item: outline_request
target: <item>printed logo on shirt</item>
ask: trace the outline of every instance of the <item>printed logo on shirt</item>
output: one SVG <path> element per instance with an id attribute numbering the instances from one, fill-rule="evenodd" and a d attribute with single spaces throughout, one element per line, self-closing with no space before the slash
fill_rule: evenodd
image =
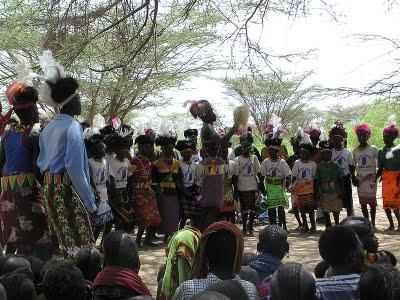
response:
<path id="1" fill-rule="evenodd" d="M 311 169 L 306 167 L 301 167 L 299 170 L 299 179 L 305 180 L 312 179 L 310 178 L 311 173 Z"/>
<path id="2" fill-rule="evenodd" d="M 120 167 L 117 172 L 117 174 L 121 175 L 120 176 L 120 180 L 118 181 L 124 182 L 127 178 L 127 168 L 125 167 Z"/>
<path id="3" fill-rule="evenodd" d="M 358 163 L 359 167 L 370 167 L 371 165 L 370 163 L 372 159 L 371 156 L 365 153 L 361 154 L 358 158 Z"/>
<path id="4" fill-rule="evenodd" d="M 252 166 L 251 164 L 247 164 L 244 169 L 244 174 L 247 175 L 251 175 L 252 173 Z"/>
<path id="5" fill-rule="evenodd" d="M 99 179 L 98 183 L 96 184 L 99 185 L 104 185 L 106 181 L 106 170 L 104 169 L 100 169 L 97 176 Z"/>

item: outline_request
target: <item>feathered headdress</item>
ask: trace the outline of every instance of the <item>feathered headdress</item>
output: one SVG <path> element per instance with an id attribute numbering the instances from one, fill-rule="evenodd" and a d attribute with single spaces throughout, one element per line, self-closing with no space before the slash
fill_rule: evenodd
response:
<path id="1" fill-rule="evenodd" d="M 399 130 L 396 125 L 395 118 L 394 114 L 388 117 L 388 126 L 385 127 L 383 131 L 385 133 L 387 133 L 394 136 L 398 137 L 399 135 Z"/>
<path id="2" fill-rule="evenodd" d="M 206 113 L 207 109 L 211 107 L 211 104 L 206 100 L 188 100 L 184 102 L 183 106 L 186 107 L 188 113 L 189 113 L 195 118 L 202 117 Z"/>
<path id="3" fill-rule="evenodd" d="M 371 134 L 371 128 L 369 124 L 365 123 L 361 123 L 361 124 L 356 125 L 354 129 L 357 135 L 363 133 L 365 133 L 369 135 Z"/>
<path id="4" fill-rule="evenodd" d="M 320 138 L 321 134 L 321 130 L 317 127 L 315 123 L 311 123 L 310 125 L 306 126 L 306 128 L 304 130 L 305 133 L 310 134 L 308 135 L 312 138 Z"/>
<path id="5" fill-rule="evenodd" d="M 39 63 L 43 72 L 45 80 L 39 88 L 39 92 L 44 102 L 49 105 L 55 108 L 61 108 L 75 98 L 78 93 L 78 89 L 79 85 L 77 81 L 73 78 L 66 75 L 64 68 L 58 63 L 54 59 L 50 50 L 46 50 L 40 58 Z"/>
<path id="6" fill-rule="evenodd" d="M 102 136 L 103 138 L 103 135 L 100 130 L 104 128 L 106 124 L 105 121 L 104 117 L 100 114 L 99 113 L 95 115 L 92 122 L 92 126 L 85 129 L 83 133 L 84 139 L 88 139 L 92 138 L 96 136 Z"/>
<path id="7" fill-rule="evenodd" d="M 310 138 L 310 135 L 304 131 L 300 126 L 297 131 L 296 138 L 298 139 L 299 143 L 299 145 L 312 145 L 312 142 Z"/>
<path id="8" fill-rule="evenodd" d="M 331 139 L 336 136 L 339 136 L 346 140 L 347 137 L 347 133 L 345 128 L 344 127 L 343 123 L 339 121 L 336 121 L 329 131 L 329 138 Z"/>
<path id="9" fill-rule="evenodd" d="M 249 106 L 245 105 L 241 105 L 241 106 L 236 107 L 233 112 L 234 123 L 239 125 L 239 129 L 241 127 L 243 128 L 247 126 L 250 114 L 250 110 Z"/>
<path id="10" fill-rule="evenodd" d="M 170 130 L 168 125 L 165 119 L 163 119 L 161 123 L 159 128 L 159 132 L 155 140 L 155 144 L 158 146 L 164 146 L 172 144 L 175 145 L 175 144 L 177 140 L 176 134 L 175 134 Z"/>
<path id="11" fill-rule="evenodd" d="M 263 133 L 267 139 L 282 139 L 283 129 L 283 127 L 281 123 L 282 119 L 276 115 L 272 114 L 270 121 L 262 126 L 263 128 Z"/>

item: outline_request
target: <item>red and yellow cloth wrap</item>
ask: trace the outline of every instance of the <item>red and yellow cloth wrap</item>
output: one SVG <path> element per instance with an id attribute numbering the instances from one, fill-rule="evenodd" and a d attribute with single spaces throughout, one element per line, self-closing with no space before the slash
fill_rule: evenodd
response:
<path id="1" fill-rule="evenodd" d="M 400 188 L 398 184 L 398 181 L 400 177 L 400 170 L 396 171 L 390 171 L 384 170 L 382 174 L 382 188 L 383 208 L 385 209 L 400 210 Z"/>

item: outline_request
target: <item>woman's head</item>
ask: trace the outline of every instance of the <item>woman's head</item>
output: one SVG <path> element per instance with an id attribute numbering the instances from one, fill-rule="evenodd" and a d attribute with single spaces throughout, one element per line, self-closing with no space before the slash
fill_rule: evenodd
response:
<path id="1" fill-rule="evenodd" d="M 216 121 L 216 116 L 212 108 L 210 103 L 206 100 L 199 100 L 197 101 L 188 101 L 184 104 L 188 106 L 189 113 L 190 112 L 194 118 L 199 118 L 205 123 L 210 124 Z"/>
<path id="2" fill-rule="evenodd" d="M 311 154 L 310 153 L 310 145 L 305 144 L 301 144 L 303 145 L 300 145 L 300 150 L 299 155 L 300 159 L 304 161 L 308 161 L 309 159 Z"/>
<path id="3" fill-rule="evenodd" d="M 175 148 L 179 151 L 184 161 L 190 161 L 191 158 L 193 153 L 196 149 L 196 147 L 193 141 L 188 139 L 186 140 L 179 140 L 176 144 Z"/>
<path id="4" fill-rule="evenodd" d="M 277 225 L 269 225 L 260 231 L 259 236 L 259 241 L 257 245 L 257 251 L 267 253 L 281 260 L 284 258 L 285 254 L 289 253 L 289 249 L 288 236 L 285 230 Z"/>
<path id="5" fill-rule="evenodd" d="M 383 133 L 383 140 L 386 146 L 390 146 L 390 148 L 393 144 L 395 139 L 399 137 L 399 131 L 395 124 L 392 124 L 384 128 Z"/>
<path id="6" fill-rule="evenodd" d="M 135 140 L 135 144 L 137 144 L 138 148 L 138 154 L 141 156 L 148 158 L 153 154 L 154 150 L 154 141 L 150 136 L 146 135 L 138 135 Z"/>
<path id="7" fill-rule="evenodd" d="M 364 250 L 370 253 L 377 253 L 378 251 L 379 243 L 378 239 L 375 235 L 372 225 L 369 220 L 362 217 L 347 217 L 340 222 L 340 225 L 348 226 L 355 231 L 363 245 Z"/>
<path id="8" fill-rule="evenodd" d="M 370 125 L 366 123 L 362 123 L 355 126 L 355 131 L 360 145 L 367 145 L 369 139 L 371 135 L 371 129 Z"/>
<path id="9" fill-rule="evenodd" d="M 163 157 L 169 158 L 173 158 L 174 156 L 174 149 L 176 142 L 176 137 L 172 136 L 173 135 L 163 136 L 159 135 L 155 140 L 156 145 L 161 147 L 161 149 Z"/>

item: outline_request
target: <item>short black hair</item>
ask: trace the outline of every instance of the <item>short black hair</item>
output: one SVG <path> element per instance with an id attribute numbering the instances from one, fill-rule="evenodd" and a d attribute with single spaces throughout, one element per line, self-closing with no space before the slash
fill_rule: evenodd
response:
<path id="1" fill-rule="evenodd" d="M 210 291 L 204 291 L 189 298 L 192 300 L 231 300 L 227 296 L 218 292 Z"/>
<path id="2" fill-rule="evenodd" d="M 329 268 L 330 267 L 328 263 L 324 261 L 322 261 L 318 263 L 314 269 L 314 274 L 316 278 L 324 278 L 326 273 L 326 272 Z"/>
<path id="3" fill-rule="evenodd" d="M 378 241 L 373 230 L 373 227 L 371 223 L 367 218 L 351 216 L 344 219 L 340 222 L 340 225 L 347 226 L 353 229 L 358 236 L 361 241 L 363 245 L 363 248 L 369 252 L 374 253 L 378 252 L 378 245 L 379 247 Z"/>
<path id="4" fill-rule="evenodd" d="M 209 267 L 216 266 L 228 267 L 231 269 L 233 268 L 237 245 L 236 244 L 237 242 L 235 236 L 226 230 L 222 230 L 212 233 L 207 239 L 205 247 L 205 254 L 207 259 L 209 263 Z M 242 256 L 242 253 L 238 254 Z"/>
<path id="5" fill-rule="evenodd" d="M 37 296 L 35 286 L 31 279 L 26 276 L 27 275 L 21 274 L 15 274 L 11 273 L 5 275 L 1 277 L 0 282 L 3 286 L 5 290 L 8 300 L 36 300 Z"/>
<path id="6" fill-rule="evenodd" d="M 137 246 L 133 237 L 124 231 L 120 230 L 110 232 L 104 239 L 103 245 L 104 261 L 105 266 L 113 266 L 124 267 L 132 270 L 138 272 L 140 267 L 140 263 Z M 124 244 L 122 245 L 125 238 L 128 239 Z"/>
<path id="7" fill-rule="evenodd" d="M 43 274 L 43 270 L 45 265 L 44 262 L 40 259 L 34 256 L 28 256 L 27 259 L 30 263 L 32 272 L 34 277 L 33 281 L 36 287 L 36 290 L 38 295 L 42 293 L 42 286 L 41 286 Z"/>
<path id="8" fill-rule="evenodd" d="M 269 253 L 279 259 L 283 259 L 285 253 L 289 252 L 288 236 L 286 231 L 277 225 L 268 225 L 259 232 L 259 241 L 257 245 L 257 251 Z"/>
<path id="9" fill-rule="evenodd" d="M 321 235 L 319 239 L 319 251 L 321 256 L 330 266 L 334 267 L 342 264 L 346 262 L 346 259 L 350 253 L 357 249 L 358 243 L 358 239 L 356 234 L 354 230 L 349 227 L 345 226 L 334 226 L 336 227 L 327 228 Z"/>
<path id="10" fill-rule="evenodd" d="M 82 272 L 70 262 L 63 260 L 53 260 L 46 263 L 43 279 L 43 289 L 46 300 L 68 300 L 72 299 L 77 300 L 86 300 L 86 288 Z"/>
<path id="11" fill-rule="evenodd" d="M 28 276 L 33 278 L 33 274 L 31 270 L 31 265 L 29 261 L 27 260 L 25 256 L 17 254 L 11 254 L 1 258 L 0 265 L 0 276 L 16 271 L 18 271 L 15 273 L 23 273 L 27 275 Z"/>
<path id="12" fill-rule="evenodd" d="M 101 270 L 101 255 L 99 251 L 94 247 L 85 247 L 80 249 L 76 255 L 74 259 L 75 264 L 81 271 L 83 275 L 86 280 L 93 281 L 97 275 Z M 98 260 L 96 260 L 96 255 L 98 256 Z"/>
<path id="13" fill-rule="evenodd" d="M 241 265 L 244 266 L 250 265 L 249 264 L 249 263 L 255 260 L 256 260 L 257 256 L 257 254 L 253 253 L 252 253 L 247 252 L 243 253 L 242 257 L 242 261 Z"/>
<path id="14" fill-rule="evenodd" d="M 240 135 L 240 142 L 245 141 L 249 141 L 247 142 L 253 143 L 254 139 L 253 140 L 253 136 L 251 132 L 248 131 Z"/>
<path id="15" fill-rule="evenodd" d="M 359 288 L 360 299 L 363 300 L 382 300 L 380 299 L 391 300 L 400 299 L 400 272 L 396 268 L 389 264 L 374 264 L 370 266 L 360 275 Z"/>
<path id="16" fill-rule="evenodd" d="M 206 291 L 211 291 L 220 293 L 228 297 L 229 299 L 234 300 L 245 300 L 249 299 L 249 298 L 242 284 L 237 281 L 233 280 L 223 280 L 219 282 L 218 282 L 207 287 Z"/>

